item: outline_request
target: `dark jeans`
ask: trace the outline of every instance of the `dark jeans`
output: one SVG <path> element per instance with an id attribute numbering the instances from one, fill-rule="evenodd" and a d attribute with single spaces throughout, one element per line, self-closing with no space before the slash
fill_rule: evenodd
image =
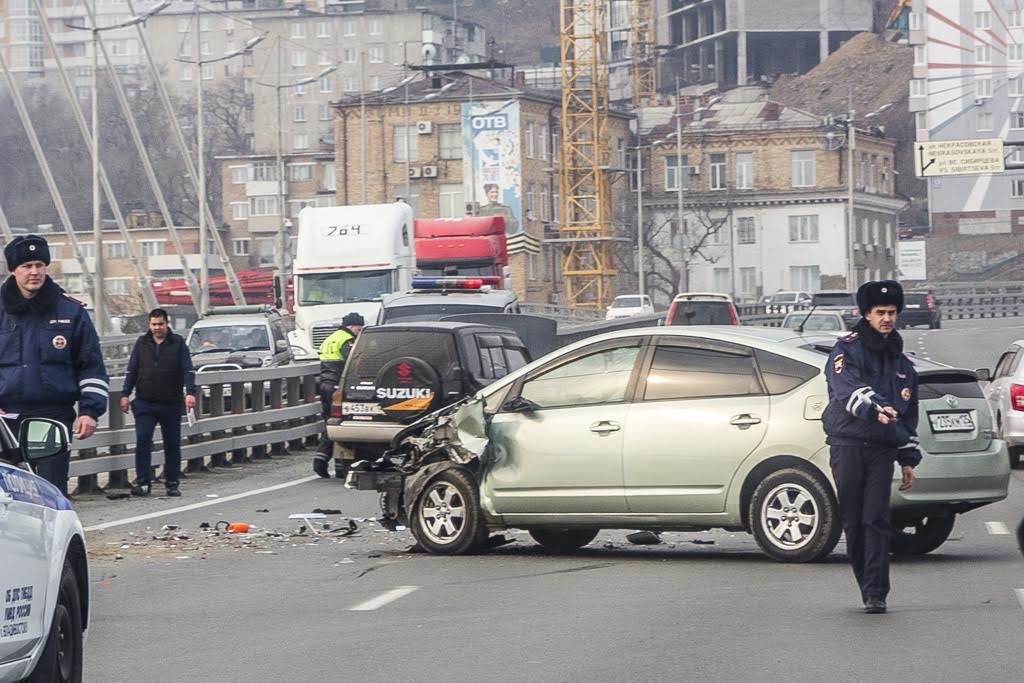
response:
<path id="1" fill-rule="evenodd" d="M 896 451 L 885 447 L 855 446 L 832 446 L 830 450 L 830 462 L 838 492 L 841 519 L 846 538 L 848 558 L 864 598 L 873 597 L 885 599 L 890 590 L 889 573 L 889 557 L 891 534 L 890 509 L 890 496 Z"/>
<path id="2" fill-rule="evenodd" d="M 183 406 L 182 402 L 155 402 L 136 399 L 131 404 L 135 418 L 136 446 L 135 461 L 138 484 L 146 484 L 151 482 L 151 462 L 153 439 L 156 425 L 160 424 L 162 434 L 164 459 L 164 481 L 167 488 L 177 488 L 180 478 L 181 452 L 181 422 Z"/>
<path id="3" fill-rule="evenodd" d="M 333 442 L 328 438 L 326 428 L 326 420 L 330 417 L 332 396 L 336 386 L 324 383 L 319 385 L 322 410 L 322 415 L 324 422 L 324 430 L 318 443 L 317 452 L 326 456 L 329 460 L 333 455 Z"/>
<path id="4" fill-rule="evenodd" d="M 37 475 L 55 485 L 63 495 L 68 496 L 68 483 L 70 452 L 61 455 L 33 463 L 33 468 Z M 19 418 L 16 425 L 20 429 L 21 420 L 31 417 L 40 417 L 54 419 L 62 423 L 67 427 L 69 438 L 73 439 L 73 425 L 76 418 L 74 408 L 69 406 L 48 408 L 36 407 L 19 410 L 7 408 L 8 412 L 19 412 Z"/>

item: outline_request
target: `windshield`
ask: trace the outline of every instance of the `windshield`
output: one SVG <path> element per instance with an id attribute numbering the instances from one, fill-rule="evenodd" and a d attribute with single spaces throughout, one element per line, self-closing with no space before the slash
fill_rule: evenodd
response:
<path id="1" fill-rule="evenodd" d="M 818 306 L 856 306 L 855 296 L 851 293 L 816 293 L 813 298 L 813 305 Z"/>
<path id="2" fill-rule="evenodd" d="M 432 304 L 430 305 L 415 305 L 391 307 L 385 308 L 383 312 L 383 323 L 422 321 L 438 321 L 448 316 L 473 313 L 504 313 L 504 308 L 500 306 L 492 306 L 477 304 Z"/>
<path id="3" fill-rule="evenodd" d="M 613 308 L 638 308 L 642 306 L 641 299 L 639 296 L 631 296 L 629 297 L 619 297 L 614 300 L 611 306 Z"/>
<path id="4" fill-rule="evenodd" d="M 193 353 L 231 352 L 248 351 L 270 351 L 270 340 L 265 325 L 232 325 L 232 326 L 202 327 L 194 328 L 188 342 L 188 348 Z"/>
<path id="5" fill-rule="evenodd" d="M 671 320 L 671 325 L 732 325 L 732 317 L 729 302 L 692 302 L 683 301 L 675 304 L 675 310 Z"/>
<path id="6" fill-rule="evenodd" d="M 773 302 L 780 303 L 794 303 L 797 299 L 797 295 L 794 293 L 780 293 L 775 295 L 772 299 Z"/>
<path id="7" fill-rule="evenodd" d="M 395 291 L 393 270 L 380 270 L 374 271 L 320 273 L 300 276 L 297 295 L 300 305 L 314 305 L 379 300 L 382 296 Z"/>
<path id="8" fill-rule="evenodd" d="M 805 314 L 790 314 L 784 319 L 783 327 L 790 329 L 795 329 L 803 323 L 803 329 L 806 331 L 840 331 L 845 330 L 845 326 L 842 321 L 834 315 L 809 315 Z"/>

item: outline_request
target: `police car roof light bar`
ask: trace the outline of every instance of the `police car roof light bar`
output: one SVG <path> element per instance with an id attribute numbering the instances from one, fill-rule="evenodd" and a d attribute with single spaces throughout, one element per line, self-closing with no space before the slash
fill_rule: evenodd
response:
<path id="1" fill-rule="evenodd" d="M 412 278 L 412 288 L 416 290 L 479 290 L 486 286 L 495 286 L 500 284 L 501 278 L 497 276 L 465 277 L 451 277 L 417 276 Z"/>

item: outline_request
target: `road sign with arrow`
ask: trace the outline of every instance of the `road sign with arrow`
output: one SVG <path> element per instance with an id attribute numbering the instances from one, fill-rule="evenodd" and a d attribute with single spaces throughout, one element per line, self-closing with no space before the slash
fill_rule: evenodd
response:
<path id="1" fill-rule="evenodd" d="M 921 142 L 916 143 L 915 168 L 917 177 L 928 177 L 954 175 L 966 175 L 1000 173 L 1005 170 L 1003 144 L 1002 139 L 968 139 L 966 140 L 944 140 Z"/>

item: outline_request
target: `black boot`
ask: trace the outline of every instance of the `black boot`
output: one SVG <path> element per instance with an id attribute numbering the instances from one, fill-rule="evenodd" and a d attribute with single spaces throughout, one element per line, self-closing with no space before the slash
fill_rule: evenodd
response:
<path id="1" fill-rule="evenodd" d="M 887 611 L 886 601 L 883 598 L 869 597 L 864 601 L 864 609 L 867 614 L 881 614 Z"/>
<path id="2" fill-rule="evenodd" d="M 322 478 L 331 478 L 328 470 L 329 456 L 319 453 L 313 458 L 313 468 L 315 473 Z"/>

